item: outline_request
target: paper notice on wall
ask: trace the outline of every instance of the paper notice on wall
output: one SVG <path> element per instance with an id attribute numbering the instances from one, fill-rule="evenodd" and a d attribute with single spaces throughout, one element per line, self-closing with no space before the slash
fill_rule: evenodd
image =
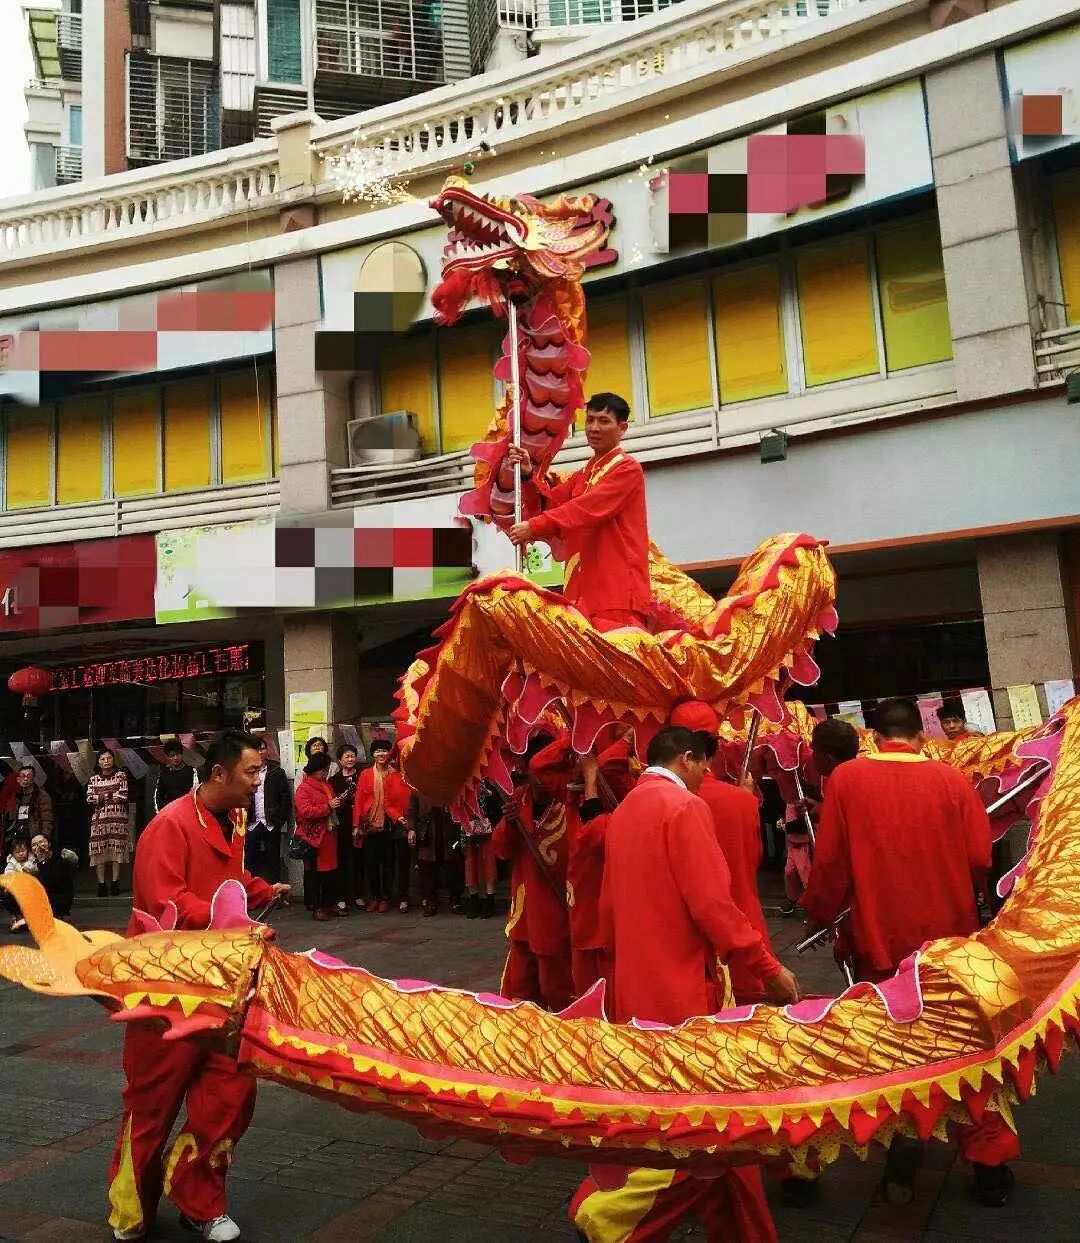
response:
<path id="1" fill-rule="evenodd" d="M 841 701 L 838 705 L 838 717 L 856 728 L 862 729 L 866 727 L 861 700 L 854 701 Z"/>
<path id="2" fill-rule="evenodd" d="M 808 710 L 816 721 L 821 722 L 827 719 L 827 712 L 824 704 L 817 704 L 813 705 L 807 705 Z"/>
<path id="3" fill-rule="evenodd" d="M 285 729 L 277 731 L 277 743 L 281 766 L 291 781 L 294 777 L 296 771 L 295 762 L 295 753 L 294 735 L 292 729 Z"/>
<path id="4" fill-rule="evenodd" d="M 62 740 L 55 740 L 50 743 L 49 748 L 50 754 L 54 762 L 67 774 L 72 774 L 72 768 L 68 758 L 66 743 Z"/>
<path id="5" fill-rule="evenodd" d="M 354 747 L 357 751 L 360 762 L 365 762 L 367 757 L 363 742 L 359 732 L 354 725 L 342 724 L 339 729 L 345 744 Z"/>
<path id="6" fill-rule="evenodd" d="M 90 778 L 93 773 L 93 764 L 79 751 L 67 752 L 67 759 L 72 772 L 81 785 L 87 786 Z"/>
<path id="7" fill-rule="evenodd" d="M 1055 680 L 1044 683 L 1044 690 L 1048 711 L 1051 716 L 1055 715 L 1076 693 L 1074 682 L 1070 680 Z"/>
<path id="8" fill-rule="evenodd" d="M 946 736 L 936 712 L 943 706 L 943 697 L 937 692 L 918 697 L 917 704 L 922 722 L 922 732 L 927 738 L 942 739 Z"/>
<path id="9" fill-rule="evenodd" d="M 149 771 L 149 767 L 138 754 L 135 750 L 125 747 L 119 747 L 118 754 L 124 767 L 134 780 L 140 779 L 146 776 Z"/>
<path id="10" fill-rule="evenodd" d="M 1007 687 L 1007 692 L 1014 729 L 1018 730 L 1041 725 L 1043 720 L 1037 689 L 1034 685 L 1019 685 Z"/>
<path id="11" fill-rule="evenodd" d="M 312 738 L 326 736 L 328 723 L 328 696 L 326 691 L 292 693 L 289 698 L 289 717 L 294 740 L 294 764 L 300 769 L 306 762 L 303 745 Z"/>
<path id="12" fill-rule="evenodd" d="M 960 696 L 967 722 L 972 731 L 984 734 L 994 733 L 997 728 L 992 702 L 989 692 L 984 689 L 975 689 L 962 692 Z"/>
<path id="13" fill-rule="evenodd" d="M 20 767 L 30 766 L 34 771 L 36 783 L 40 786 L 45 785 L 46 775 L 41 766 L 23 742 L 13 740 L 10 744 L 13 756 L 17 760 Z"/>

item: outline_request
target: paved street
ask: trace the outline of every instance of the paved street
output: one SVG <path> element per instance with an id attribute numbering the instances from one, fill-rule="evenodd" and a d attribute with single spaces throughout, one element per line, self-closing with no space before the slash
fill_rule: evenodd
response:
<path id="1" fill-rule="evenodd" d="M 471 1142 L 428 1143 L 407 1125 L 347 1113 L 276 1086 L 261 1087 L 254 1124 L 240 1147 L 231 1177 L 230 1207 L 251 1243 L 344 1243 L 348 1240 L 397 1243 L 448 1238 L 478 1243 L 527 1243 L 575 1239 L 564 1210 L 581 1171 L 572 1164 L 549 1160 L 518 1169 Z M 0 1239 L 40 1243 L 78 1243 L 112 1237 L 103 1222 L 106 1171 L 119 1118 L 121 1031 L 90 1001 L 52 1002 L 0 982 Z M 874 1200 L 880 1161 L 845 1160 L 830 1170 L 817 1205 L 798 1213 L 784 1208 L 771 1190 L 780 1236 L 783 1241 L 896 1240 L 1075 1240 L 1080 1232 L 1080 1153 L 1073 1120 L 1080 1105 L 1080 1060 L 1073 1059 L 1021 1113 L 1025 1160 L 1016 1166 L 1018 1189 L 1009 1209 L 992 1213 L 969 1202 L 966 1174 L 949 1148 L 934 1149 L 914 1204 L 899 1210 Z M 419 976 L 474 989 L 497 983 L 502 943 L 501 920 L 471 921 L 445 915 L 427 921 L 416 915 L 359 916 L 330 925 L 316 925 L 295 907 L 277 920 L 283 944 L 298 951 L 313 945 L 389 976 Z M 75 922 L 85 927 L 120 926 L 127 913 L 120 905 L 77 907 Z M 825 955 L 796 963 L 809 988 L 832 988 L 838 979 Z M 171 1206 L 164 1205 L 156 1237 L 165 1240 L 187 1239 Z M 798 939 L 796 922 L 777 920 L 772 931 L 778 948 Z"/>

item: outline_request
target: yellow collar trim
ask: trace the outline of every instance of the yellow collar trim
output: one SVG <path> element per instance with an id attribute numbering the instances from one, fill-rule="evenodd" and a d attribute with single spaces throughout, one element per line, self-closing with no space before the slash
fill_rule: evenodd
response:
<path id="1" fill-rule="evenodd" d="M 905 763 L 917 763 L 928 762 L 928 757 L 920 753 L 904 752 L 869 753 L 865 758 L 879 761 Z"/>

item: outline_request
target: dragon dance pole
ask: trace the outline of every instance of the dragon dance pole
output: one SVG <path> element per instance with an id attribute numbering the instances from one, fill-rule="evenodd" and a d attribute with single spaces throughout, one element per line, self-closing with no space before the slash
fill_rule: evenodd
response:
<path id="1" fill-rule="evenodd" d="M 512 442 L 515 447 L 521 447 L 521 387 L 519 345 L 519 330 L 517 306 L 507 293 L 507 298 L 511 359 L 511 379 L 513 395 L 511 410 L 511 424 Z M 514 462 L 514 524 L 522 522 L 523 505 L 522 496 L 522 470 L 520 462 Z M 521 574 L 524 567 L 524 548 L 520 545 L 515 545 L 515 572 Z"/>
<path id="2" fill-rule="evenodd" d="M 759 709 L 753 709 L 739 779 L 744 781 L 749 774 L 751 761 L 762 719 Z"/>
<path id="3" fill-rule="evenodd" d="M 811 815 L 805 804 L 805 793 L 797 766 L 793 773 L 795 787 L 797 798 L 800 804 L 801 814 L 805 824 L 811 847 L 816 846 L 816 836 Z"/>

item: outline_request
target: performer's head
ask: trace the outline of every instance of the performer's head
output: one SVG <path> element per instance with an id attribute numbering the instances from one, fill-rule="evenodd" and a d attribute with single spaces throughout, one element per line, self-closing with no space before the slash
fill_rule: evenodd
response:
<path id="1" fill-rule="evenodd" d="M 387 768 L 392 750 L 392 744 L 386 739 L 374 739 L 371 745 L 371 752 L 374 763 L 381 770 Z"/>
<path id="2" fill-rule="evenodd" d="M 176 737 L 166 741 L 163 746 L 164 759 L 165 765 L 171 769 L 178 769 L 183 763 L 183 747 L 180 741 Z"/>
<path id="3" fill-rule="evenodd" d="M 707 759 L 712 760 L 718 748 L 719 717 L 713 708 L 704 701 L 688 700 L 678 704 L 671 710 L 667 725 L 686 729 L 699 735 L 706 752 Z"/>
<path id="4" fill-rule="evenodd" d="M 325 780 L 332 763 L 330 755 L 326 752 L 316 752 L 309 759 L 304 768 L 305 774 Z"/>
<path id="5" fill-rule="evenodd" d="M 567 772 L 565 748 L 557 747 L 555 738 L 550 733 L 540 733 L 530 738 L 524 757 L 526 764 L 526 775 L 530 793 L 535 802 L 539 804 L 549 802 L 557 793 L 566 780 Z"/>
<path id="6" fill-rule="evenodd" d="M 937 716 L 943 731 L 947 739 L 954 739 L 968 730 L 964 707 L 960 699 L 951 699 L 945 701 L 937 711 Z"/>
<path id="7" fill-rule="evenodd" d="M 650 743 L 647 752 L 647 761 L 650 766 L 665 768 L 681 778 L 689 791 L 696 792 L 700 786 L 709 763 L 705 735 L 682 727 L 667 726 L 656 734 Z"/>
<path id="8" fill-rule="evenodd" d="M 882 701 L 873 715 L 873 728 L 880 740 L 908 743 L 914 746 L 921 746 L 923 740 L 922 719 L 916 704 L 909 699 L 895 698 Z"/>
<path id="9" fill-rule="evenodd" d="M 619 395 L 609 392 L 600 392 L 590 397 L 585 409 L 585 431 L 587 442 L 595 454 L 601 455 L 609 452 L 617 446 L 628 427 L 630 412 L 629 404 Z"/>
<path id="10" fill-rule="evenodd" d="M 857 731 L 851 724 L 838 718 L 830 718 L 815 725 L 811 740 L 811 748 L 815 767 L 820 778 L 826 778 L 841 764 L 856 757 L 859 749 L 859 740 Z"/>
<path id="11" fill-rule="evenodd" d="M 222 812 L 236 808 L 247 807 L 258 786 L 262 765 L 258 741 L 251 735 L 238 730 L 228 730 L 221 733 L 208 749 L 204 770 L 204 778 L 198 790 L 199 796 L 213 812 Z"/>

